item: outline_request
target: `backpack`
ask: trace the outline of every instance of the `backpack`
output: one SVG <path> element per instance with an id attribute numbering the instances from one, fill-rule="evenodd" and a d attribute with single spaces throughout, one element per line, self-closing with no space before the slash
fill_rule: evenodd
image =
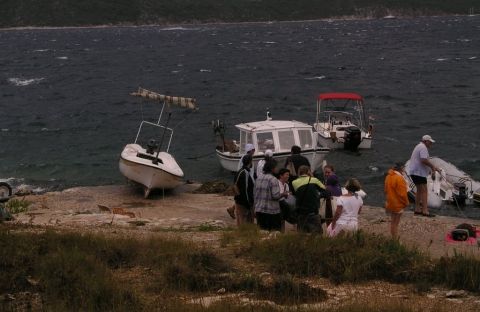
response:
<path id="1" fill-rule="evenodd" d="M 466 230 L 468 232 L 468 236 L 471 237 L 476 238 L 476 229 L 473 225 L 465 223 L 464 223 L 457 226 L 456 229 Z"/>
<path id="2" fill-rule="evenodd" d="M 285 199 L 279 201 L 279 202 L 282 218 L 286 221 L 291 224 L 296 224 L 297 222 L 297 212 L 295 196 L 291 195 L 290 195 Z"/>

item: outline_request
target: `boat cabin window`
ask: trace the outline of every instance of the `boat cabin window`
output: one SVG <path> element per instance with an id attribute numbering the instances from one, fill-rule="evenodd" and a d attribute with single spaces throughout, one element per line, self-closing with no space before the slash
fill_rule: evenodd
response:
<path id="1" fill-rule="evenodd" d="M 295 145 L 295 143 L 294 132 L 291 130 L 281 130 L 283 131 L 278 131 L 278 135 L 279 139 L 280 150 L 290 150 L 293 145 Z"/>
<path id="2" fill-rule="evenodd" d="M 273 151 L 275 150 L 275 147 L 273 137 L 273 133 L 271 132 L 265 132 L 263 133 L 258 133 L 256 134 L 257 138 L 258 151 L 261 152 L 265 152 L 265 150 L 269 149 Z"/>
<path id="3" fill-rule="evenodd" d="M 240 134 L 240 154 L 245 154 L 245 145 L 248 144 L 248 143 L 253 144 L 252 133 L 243 131 L 241 131 Z"/>
<path id="4" fill-rule="evenodd" d="M 312 148 L 312 132 L 310 129 L 308 129 L 303 130 L 298 130 L 299 139 L 300 143 L 300 147 L 303 149 L 308 149 Z"/>

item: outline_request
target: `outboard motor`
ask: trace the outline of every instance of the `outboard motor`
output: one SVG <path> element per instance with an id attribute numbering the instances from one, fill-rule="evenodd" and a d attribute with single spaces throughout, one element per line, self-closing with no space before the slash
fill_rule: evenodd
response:
<path id="1" fill-rule="evenodd" d="M 455 183 L 453 184 L 454 188 L 452 195 L 455 202 L 460 206 L 465 206 L 466 204 L 467 196 L 466 187 L 465 183 L 462 183 L 458 182 L 460 183 Z"/>
<path id="2" fill-rule="evenodd" d="M 155 151 L 155 150 L 158 146 L 157 142 L 153 139 L 152 140 L 151 138 L 147 144 L 146 152 L 153 155 Z"/>
<path id="3" fill-rule="evenodd" d="M 344 149 L 351 151 L 356 151 L 361 142 L 361 130 L 357 127 L 352 126 L 350 127 L 345 128 L 344 133 Z"/>

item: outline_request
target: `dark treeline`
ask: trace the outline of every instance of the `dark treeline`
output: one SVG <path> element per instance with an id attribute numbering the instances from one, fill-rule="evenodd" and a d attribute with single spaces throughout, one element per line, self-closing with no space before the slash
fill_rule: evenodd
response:
<path id="1" fill-rule="evenodd" d="M 158 24 L 222 22 L 260 21 L 318 19 L 332 17 L 352 16 L 359 17 L 382 17 L 387 15 L 410 16 L 456 14 L 468 14 L 473 10 L 480 10 L 479 0 L 0 0 L 0 27 L 47 26 L 74 26 L 120 24 Z"/>

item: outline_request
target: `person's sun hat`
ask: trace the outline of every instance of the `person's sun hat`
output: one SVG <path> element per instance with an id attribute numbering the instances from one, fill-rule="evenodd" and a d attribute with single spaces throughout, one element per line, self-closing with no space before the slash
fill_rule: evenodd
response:
<path id="1" fill-rule="evenodd" d="M 265 156 L 270 157 L 274 156 L 273 155 L 273 151 L 269 149 L 268 148 L 265 152 Z"/>
<path id="2" fill-rule="evenodd" d="M 430 135 L 425 135 L 422 137 L 422 141 L 429 141 L 433 143 L 435 143 L 435 139 L 434 141 Z"/>

